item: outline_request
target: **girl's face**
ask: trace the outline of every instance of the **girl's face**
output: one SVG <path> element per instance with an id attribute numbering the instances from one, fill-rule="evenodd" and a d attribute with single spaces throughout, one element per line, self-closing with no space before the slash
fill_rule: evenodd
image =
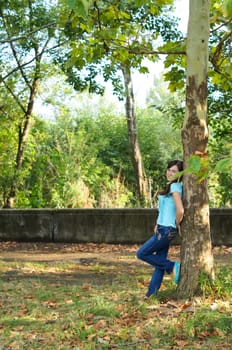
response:
<path id="1" fill-rule="evenodd" d="M 171 167 L 167 169 L 166 174 L 166 175 L 168 182 L 171 182 L 175 180 L 176 178 L 175 174 L 176 175 L 177 172 L 178 174 L 179 170 L 177 166 L 178 165 L 175 165 L 171 166 Z"/>

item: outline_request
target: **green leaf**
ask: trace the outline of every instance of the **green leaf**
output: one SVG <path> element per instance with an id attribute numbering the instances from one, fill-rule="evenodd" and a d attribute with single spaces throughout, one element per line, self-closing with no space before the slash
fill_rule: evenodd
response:
<path id="1" fill-rule="evenodd" d="M 86 0 L 68 0 L 68 5 L 70 8 L 71 9 L 75 11 L 78 15 L 82 16 L 86 16 L 88 13 L 89 8 L 90 4 L 90 1 Z"/>
<path id="2" fill-rule="evenodd" d="M 68 3 L 68 5 L 71 9 L 75 8 L 75 6 L 76 0 L 68 0 L 67 5 Z"/>
<path id="3" fill-rule="evenodd" d="M 230 156 L 229 158 L 225 158 L 220 160 L 221 161 L 218 161 L 215 167 L 215 171 L 218 172 L 224 173 L 227 172 L 231 172 L 232 168 L 232 159 Z"/>
<path id="4" fill-rule="evenodd" d="M 185 170 L 189 173 L 193 173 L 195 174 L 199 172 L 201 168 L 201 158 L 197 155 L 193 155 L 189 158 L 188 163 L 188 168 Z"/>
<path id="5" fill-rule="evenodd" d="M 232 16 L 232 0 L 224 0 L 224 7 L 225 15 L 231 18 Z"/>
<path id="6" fill-rule="evenodd" d="M 147 2 L 147 0 L 136 0 L 136 6 L 139 7 L 145 5 Z"/>
<path id="7" fill-rule="evenodd" d="M 143 74 L 145 73 L 149 73 L 149 69 L 147 67 L 143 66 L 139 68 L 139 72 Z"/>

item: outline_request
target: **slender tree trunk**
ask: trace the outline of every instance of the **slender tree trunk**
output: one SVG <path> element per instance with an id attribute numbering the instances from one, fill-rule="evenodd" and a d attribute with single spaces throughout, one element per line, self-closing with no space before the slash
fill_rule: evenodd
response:
<path id="1" fill-rule="evenodd" d="M 141 201 L 146 203 L 148 199 L 148 183 L 145 172 L 142 160 L 142 156 L 141 153 L 138 139 L 138 135 L 136 123 L 136 118 L 134 108 L 134 97 L 132 81 L 130 68 L 123 66 L 122 68 L 124 79 L 125 88 L 126 96 L 126 106 L 125 104 L 126 111 L 126 115 L 128 131 L 128 135 L 131 153 L 132 162 L 134 170 L 137 186 L 138 193 Z"/>
<path id="2" fill-rule="evenodd" d="M 22 170 L 25 150 L 31 126 L 31 121 L 35 99 L 37 93 L 39 81 L 41 78 L 41 63 L 42 57 L 46 50 L 51 39 L 52 32 L 49 25 L 47 29 L 47 33 L 40 31 L 39 25 L 47 18 L 49 7 L 40 8 L 35 7 L 33 1 L 29 1 L 23 5 L 22 10 L 25 15 L 22 19 L 24 26 L 22 27 L 12 22 L 13 18 L 18 18 L 20 9 L 15 9 L 11 11 L 4 6 L 0 8 L 0 15 L 2 23 L 2 27 L 5 32 L 8 39 L 9 49 L 11 53 L 12 61 L 14 69 L 2 78 L 2 82 L 9 93 L 15 101 L 20 109 L 18 127 L 18 146 L 16 152 L 14 168 L 14 175 L 11 181 L 8 192 L 6 194 L 4 208 L 13 208 L 19 184 L 23 179 Z M 28 46 L 26 49 L 21 42 L 14 39 L 18 34 L 21 38 L 23 27 L 25 27 L 25 35 L 30 32 L 28 39 Z M 23 86 L 23 94 L 18 93 L 18 86 Z M 32 57 L 28 62 L 26 57 Z M 41 13 L 41 21 L 38 17 Z M 12 13 L 9 17 L 9 11 Z"/>
<path id="3" fill-rule="evenodd" d="M 38 59 L 37 63 L 37 67 L 33 81 L 32 85 L 30 88 L 30 95 L 29 100 L 22 123 L 19 127 L 18 138 L 18 146 L 15 163 L 15 172 L 10 189 L 9 193 L 6 199 L 6 204 L 5 202 L 4 208 L 13 208 L 19 181 L 19 175 L 22 165 L 25 147 L 27 142 L 30 130 L 31 124 L 31 120 L 33 109 L 35 99 L 39 82 L 40 68 L 39 66 L 40 62 Z"/>
<path id="4" fill-rule="evenodd" d="M 187 44 L 187 76 L 186 99 L 186 112 L 185 119 L 182 131 L 182 137 L 184 152 L 184 160 L 185 166 L 187 166 L 189 157 L 195 154 L 205 158 L 207 157 L 208 130 L 207 121 L 207 80 L 208 58 L 209 20 L 209 14 L 210 0 L 190 0 L 190 5 L 188 29 Z M 182 229 L 181 263 L 181 276 L 178 291 L 179 295 L 185 297 L 191 297 L 200 291 L 199 280 L 200 273 L 206 274 L 210 279 L 214 279 L 214 272 L 212 248 L 210 232 L 208 191 L 206 179 L 197 184 L 196 177 L 192 174 L 186 174 L 184 177 L 184 198 L 185 216 Z"/>

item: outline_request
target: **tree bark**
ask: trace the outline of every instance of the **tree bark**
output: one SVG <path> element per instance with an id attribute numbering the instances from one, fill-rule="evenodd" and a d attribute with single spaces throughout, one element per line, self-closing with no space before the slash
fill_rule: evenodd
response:
<path id="1" fill-rule="evenodd" d="M 40 76 L 41 60 L 42 54 L 38 55 L 38 48 L 36 44 L 34 48 L 35 50 L 35 60 L 36 64 L 33 78 L 31 83 L 29 83 L 22 69 L 21 70 L 22 75 L 30 92 L 26 110 L 22 109 L 24 113 L 23 119 L 21 123 L 18 128 L 19 129 L 18 134 L 18 145 L 16 157 L 15 161 L 15 165 L 14 178 L 13 178 L 8 196 L 6 197 L 6 201 L 3 208 L 13 208 L 19 181 L 19 176 L 23 161 L 25 147 L 27 142 L 30 130 L 31 124 L 31 120 L 35 99 L 37 93 Z M 19 61 L 18 63 L 20 68 L 21 68 Z"/>
<path id="2" fill-rule="evenodd" d="M 136 117 L 134 109 L 134 98 L 133 87 L 130 68 L 123 65 L 122 69 L 124 80 L 126 100 L 126 106 L 125 104 L 128 133 L 128 136 L 130 147 L 132 162 L 135 176 L 136 180 L 137 188 L 140 200 L 143 203 L 148 201 L 148 182 L 143 164 L 138 138 L 138 135 L 136 121 Z"/>
<path id="3" fill-rule="evenodd" d="M 182 138 L 184 153 L 184 166 L 187 167 L 189 157 L 195 154 L 205 158 L 207 157 L 208 130 L 207 115 L 207 81 L 208 59 L 209 19 L 210 0 L 190 0 L 187 42 L 187 75 L 186 98 L 186 111 L 184 123 L 182 130 Z M 207 179 L 197 183 L 195 175 L 191 174 L 185 174 L 183 179 L 184 189 L 184 197 L 185 217 L 182 226 L 181 267 L 181 271 L 180 282 L 178 286 L 178 292 L 180 296 L 191 298 L 200 291 L 199 277 L 202 272 L 210 279 L 214 279 L 214 266 L 210 233 L 209 210 Z"/>
<path id="4" fill-rule="evenodd" d="M 19 127 L 18 138 L 18 146 L 15 163 L 15 174 L 11 185 L 10 190 L 5 203 L 4 208 L 8 208 L 10 209 L 14 207 L 14 203 L 18 186 L 18 179 L 20 170 L 21 170 L 23 159 L 25 147 L 27 142 L 30 130 L 31 124 L 31 120 L 33 109 L 35 98 L 37 91 L 39 79 L 37 75 L 37 73 L 32 84 L 30 96 L 26 112 L 22 123 Z"/>
<path id="5" fill-rule="evenodd" d="M 21 110 L 18 126 L 18 145 L 16 153 L 14 168 L 14 176 L 12 177 L 10 187 L 5 199 L 4 208 L 13 208 L 18 186 L 20 182 L 21 170 L 26 146 L 31 126 L 31 121 L 35 99 L 37 93 L 39 81 L 41 77 L 41 60 L 50 40 L 50 36 L 49 32 L 44 38 L 35 37 L 31 34 L 29 39 L 30 45 L 30 52 L 25 52 L 29 49 L 21 48 L 17 41 L 12 40 L 14 32 L 21 29 L 15 29 L 13 23 L 11 23 L 8 17 L 3 9 L 1 9 L 0 14 L 3 24 L 4 29 L 7 35 L 9 43 L 9 48 L 12 55 L 12 59 L 17 66 L 12 71 L 12 73 L 17 71 L 19 75 L 16 79 L 22 84 L 25 83 L 25 90 L 23 95 L 23 99 L 20 98 L 20 94 L 17 93 L 17 88 L 12 87 L 12 79 L 9 84 L 8 81 L 9 73 L 2 80 L 6 88 Z M 32 33 L 37 30 L 35 22 L 39 19 L 34 18 L 33 2 L 28 2 L 27 13 L 28 11 L 28 17 L 25 23 L 27 29 L 28 27 Z M 22 59 L 26 53 L 30 55 L 34 54 L 30 63 L 35 62 L 32 68 L 26 68 L 25 59 Z M 22 55 L 21 54 L 21 50 L 25 50 Z M 28 92 L 28 97 L 26 97 Z"/>

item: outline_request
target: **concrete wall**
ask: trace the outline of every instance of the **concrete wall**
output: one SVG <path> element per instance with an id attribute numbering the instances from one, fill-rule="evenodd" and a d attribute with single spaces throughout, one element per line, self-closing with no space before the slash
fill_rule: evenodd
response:
<path id="1" fill-rule="evenodd" d="M 106 243 L 118 243 L 123 244 L 142 243 L 152 234 L 153 226 L 157 215 L 157 211 L 153 209 L 67 209 L 55 210 L 51 209 L 11 210 L 0 210 L 0 241 L 35 241 L 58 242 L 72 242 L 81 243 L 85 242 Z M 214 245 L 227 245 L 232 246 L 232 209 L 210 209 L 210 216 L 212 241 Z"/>

